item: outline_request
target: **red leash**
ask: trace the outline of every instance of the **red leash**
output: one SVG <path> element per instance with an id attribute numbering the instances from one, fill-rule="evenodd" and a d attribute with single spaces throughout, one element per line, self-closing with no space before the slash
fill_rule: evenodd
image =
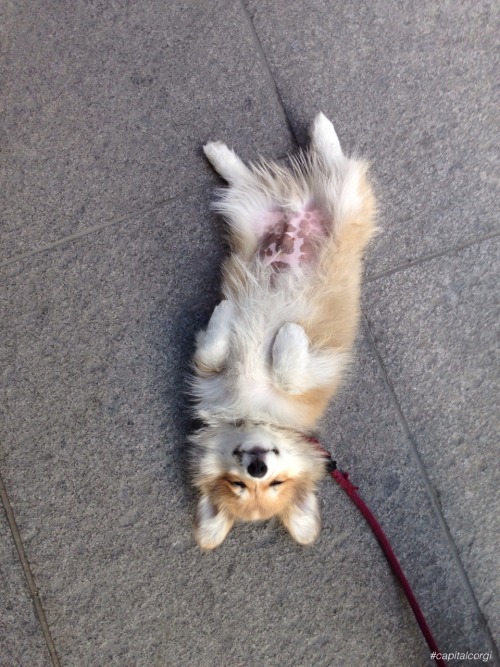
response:
<path id="1" fill-rule="evenodd" d="M 342 488 L 358 508 L 371 528 L 404 592 L 423 635 L 431 652 L 431 657 L 435 660 L 436 664 L 442 667 L 447 667 L 442 657 L 438 647 L 417 600 L 384 531 L 371 511 L 358 493 L 358 487 L 354 486 L 349 479 L 349 474 L 338 469 L 330 454 L 322 448 L 318 440 L 314 438 L 307 439 L 320 449 L 329 460 L 329 471 L 331 476 Z"/>

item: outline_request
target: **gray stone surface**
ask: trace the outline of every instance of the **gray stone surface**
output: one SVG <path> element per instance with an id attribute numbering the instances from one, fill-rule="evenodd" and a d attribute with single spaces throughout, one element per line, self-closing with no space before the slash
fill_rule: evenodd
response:
<path id="1" fill-rule="evenodd" d="M 378 518 L 396 553 L 443 651 L 461 650 L 489 651 L 489 641 L 465 592 L 447 541 L 440 527 L 409 441 L 404 434 L 384 388 L 375 357 L 366 340 L 362 339 L 347 382 L 329 410 L 321 430 L 321 441 L 326 444 L 341 468 L 348 471 L 353 482 L 360 487 L 360 493 Z M 341 492 L 335 487 L 323 486 L 322 494 L 328 537 L 346 551 L 351 562 L 361 556 L 359 549 L 377 551 L 379 547 L 352 505 L 348 504 L 340 510 L 357 519 L 355 529 L 350 522 L 344 532 L 340 527 L 345 519 L 339 516 L 339 509 L 331 500 Z M 398 654 L 401 664 L 419 664 L 404 654 L 404 649 Z M 356 546 L 361 532 L 369 535 L 371 544 Z M 391 575 L 387 574 L 386 585 L 391 587 Z M 373 661 L 381 658 L 374 653 Z M 370 631 L 359 628 L 363 634 Z M 412 617 L 409 626 L 415 624 Z"/>
<path id="2" fill-rule="evenodd" d="M 3 363 L 6 395 L 1 465 L 62 665 L 245 665 L 427 665 L 426 647 L 377 546 L 360 517 L 334 485 L 326 481 L 321 492 L 325 526 L 318 545 L 310 549 L 299 548 L 277 525 L 239 526 L 216 553 L 199 554 L 190 532 L 194 499 L 186 483 L 183 461 L 186 422 L 182 392 L 193 335 L 215 304 L 221 251 L 218 225 L 206 213 L 207 197 L 200 195 L 52 250 L 7 267 L 2 295 L 10 321 L 2 335 L 8 353 Z M 471 646 L 482 647 L 483 639 L 418 475 L 364 346 L 361 365 L 326 424 L 326 439 L 333 438 L 337 455 L 351 467 L 393 536 L 440 638 L 450 646 L 466 635 Z"/>
<path id="3" fill-rule="evenodd" d="M 360 336 L 357 361 L 322 426 L 322 437 L 381 519 L 443 650 L 490 651 L 489 632 L 500 628 L 498 537 L 498 472 L 494 329 L 498 322 L 498 240 L 479 241 L 495 229 L 494 162 L 497 11 L 484 0 L 409 4 L 386 0 L 371 3 L 247 2 L 258 40 L 241 3 L 180 1 L 37 3 L 3 3 L 0 58 L 4 73 L 2 262 L 7 261 L 0 278 L 0 466 L 62 667 L 226 667 L 429 666 L 429 654 L 406 602 L 365 523 L 338 487 L 326 479 L 320 491 L 325 526 L 316 546 L 299 548 L 277 524 L 238 526 L 219 550 L 205 555 L 196 549 L 190 530 L 195 501 L 185 470 L 185 442 L 189 419 L 184 392 L 194 336 L 217 302 L 223 230 L 207 208 L 215 178 L 200 154 L 206 139 L 226 139 L 245 157 L 281 156 L 292 146 L 284 112 L 260 51 L 260 42 L 299 141 L 305 139 L 305 127 L 320 107 L 334 119 L 344 146 L 373 158 L 384 232 L 370 249 L 363 305 L 371 329 Z M 51 665 L 10 536 L 0 516 L 0 667 Z M 398 403 L 385 382 L 370 337 L 374 336 Z M 438 251 L 445 254 L 388 276 L 383 274 Z M 472 247 L 447 256 L 446 251 L 464 242 Z M 35 250 L 60 240 L 61 245 L 43 253 Z"/>
<path id="4" fill-rule="evenodd" d="M 255 157 L 263 145 L 275 157 L 289 150 L 290 140 L 281 108 L 254 46 L 241 6 L 228 0 L 206 2 L 147 0 L 139 2 L 94 2 L 48 3 L 40 2 L 3 3 L 1 63 L 3 72 L 2 99 L 2 227 L 0 259 L 8 258 L 159 201 L 213 178 L 200 152 L 203 141 L 227 136 L 245 157 Z"/>
<path id="5" fill-rule="evenodd" d="M 483 612 L 498 643 L 500 636 L 500 556 L 498 546 L 500 531 L 500 486 L 498 438 L 500 423 L 498 408 L 499 385 L 498 332 L 500 317 L 498 290 L 500 255 L 500 240 L 492 239 L 447 257 L 436 259 L 370 285 L 365 289 L 365 305 L 380 353 L 433 485 L 437 491 L 442 509 Z"/>
<path id="6" fill-rule="evenodd" d="M 36 618 L 30 595 L 17 554 L 10 530 L 4 514 L 3 509 L 0 504 L 0 667 L 48 667 L 52 664 L 50 658 L 40 626 Z"/>
<path id="7" fill-rule="evenodd" d="M 496 75 L 500 66 L 498 46 L 498 5 L 487 0 L 461 0 L 457 2 L 423 0 L 417 3 L 397 0 L 331 3 L 320 0 L 291 0 L 286 3 L 256 0 L 247 0 L 255 27 L 292 123 L 300 140 L 305 140 L 305 130 L 312 116 L 322 109 L 334 122 L 344 148 L 370 158 L 380 200 L 382 234 L 378 237 L 367 261 L 370 275 L 498 230 L 496 185 L 498 181 L 498 89 Z"/>

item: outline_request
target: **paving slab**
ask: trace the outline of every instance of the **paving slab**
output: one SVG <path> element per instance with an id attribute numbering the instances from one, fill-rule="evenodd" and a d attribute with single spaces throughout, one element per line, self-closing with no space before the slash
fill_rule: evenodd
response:
<path id="1" fill-rule="evenodd" d="M 0 667 L 48 667 L 52 664 L 39 622 L 36 617 L 33 605 L 23 572 L 6 518 L 0 504 Z"/>
<path id="2" fill-rule="evenodd" d="M 500 239 L 491 239 L 451 255 L 435 259 L 365 286 L 364 306 L 384 364 L 432 484 L 437 492 L 443 513 L 480 606 L 498 643 L 500 639 L 500 558 L 498 546 L 500 531 L 500 477 L 498 463 L 499 397 L 498 330 L 500 315 L 498 289 L 500 258 Z"/>
<path id="3" fill-rule="evenodd" d="M 306 549 L 295 544 L 276 523 L 237 526 L 220 549 L 208 554 L 199 553 L 190 531 L 195 502 L 185 471 L 185 438 L 188 419 L 183 390 L 195 332 L 207 320 L 218 297 L 221 227 L 207 212 L 208 194 L 200 193 L 155 211 L 5 267 L 0 293 L 4 348 L 0 464 L 62 665 L 171 667 L 237 665 L 243 667 L 372 665 L 376 667 L 430 664 L 427 650 L 409 610 L 372 536 L 346 497 L 327 479 L 320 490 L 325 524 L 317 545 Z M 467 646 L 483 649 L 485 639 L 479 621 L 463 587 L 408 448 L 365 344 L 361 344 L 358 363 L 324 426 L 324 438 L 359 483 L 389 531 L 440 640 L 452 648 L 467 638 Z"/>
<path id="4" fill-rule="evenodd" d="M 360 493 L 379 520 L 391 543 L 411 584 L 442 651 L 462 651 L 490 652 L 491 645 L 471 597 L 466 591 L 448 540 L 441 527 L 424 480 L 421 476 L 411 442 L 407 438 L 386 392 L 376 358 L 366 338 L 361 338 L 356 357 L 347 381 L 328 412 L 321 429 L 321 439 L 328 447 L 342 469 L 349 471 L 351 480 L 360 487 Z M 354 534 L 351 527 L 343 534 L 337 536 L 338 508 L 331 506 L 331 497 L 338 489 L 323 489 L 323 502 L 326 524 L 331 527 L 333 539 L 344 548 L 353 540 Z M 420 664 L 402 651 L 399 658 L 402 664 Z M 370 530 L 362 522 L 356 532 Z M 350 504 L 343 512 L 358 513 Z M 380 548 L 372 538 L 371 551 Z M 349 558 L 358 558 L 360 553 L 356 552 Z M 414 622 L 412 618 L 407 624 L 407 630 Z M 450 664 L 463 664 L 457 660 Z"/>
<path id="5" fill-rule="evenodd" d="M 226 137 L 246 158 L 254 158 L 263 147 L 272 157 L 283 155 L 291 146 L 283 113 L 256 48 L 240 3 L 227 0 L 212 0 L 208 2 L 145 0 L 139 3 L 120 2 L 95 2 L 49 3 L 40 1 L 3 4 L 1 36 L 2 98 L 2 233 L 0 259 L 23 253 L 135 210 L 148 207 L 182 191 L 215 179 L 201 156 L 201 145 L 209 139 Z"/>
<path id="6" fill-rule="evenodd" d="M 499 230 L 496 203 L 498 195 L 498 87 L 495 80 L 499 67 L 498 35 L 500 27 L 498 6 L 486 0 L 434 1 L 384 0 L 329 3 L 319 0 L 291 0 L 287 3 L 247 0 L 248 9 L 298 139 L 305 140 L 305 130 L 312 117 L 321 109 L 333 120 L 344 148 L 370 158 L 380 202 L 380 223 L 384 233 L 378 237 L 368 259 L 368 274 L 372 275 L 419 258 Z"/>

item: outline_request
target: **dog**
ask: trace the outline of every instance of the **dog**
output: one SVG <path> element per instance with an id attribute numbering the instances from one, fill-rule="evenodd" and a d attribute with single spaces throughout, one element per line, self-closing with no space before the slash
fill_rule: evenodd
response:
<path id="1" fill-rule="evenodd" d="M 359 298 L 364 249 L 375 231 L 376 200 L 367 177 L 367 162 L 345 157 L 332 123 L 320 112 L 310 126 L 310 148 L 289 159 L 289 168 L 266 160 L 247 167 L 238 156 L 221 141 L 204 145 L 205 156 L 230 187 L 222 190 L 214 208 L 226 219 L 230 253 L 223 266 L 222 300 L 213 313 L 206 328 L 197 335 L 190 390 L 195 414 L 203 425 L 190 436 L 190 461 L 193 483 L 200 493 L 195 520 L 195 538 L 202 549 L 213 549 L 222 543 L 236 521 L 263 521 L 277 516 L 296 542 L 308 546 L 319 536 L 320 518 L 315 486 L 326 473 L 324 454 L 308 439 L 337 389 L 351 353 L 360 314 Z"/>

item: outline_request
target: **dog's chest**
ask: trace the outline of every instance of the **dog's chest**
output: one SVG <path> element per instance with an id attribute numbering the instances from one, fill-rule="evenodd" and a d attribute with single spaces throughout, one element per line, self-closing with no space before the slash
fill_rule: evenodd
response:
<path id="1" fill-rule="evenodd" d="M 264 264 L 278 270 L 290 268 L 295 269 L 313 261 L 317 251 L 318 243 L 327 236 L 325 217 L 322 211 L 312 204 L 306 204 L 302 210 L 294 212 L 279 208 L 270 211 L 264 215 L 260 225 L 262 229 L 259 240 L 259 257 Z"/>

